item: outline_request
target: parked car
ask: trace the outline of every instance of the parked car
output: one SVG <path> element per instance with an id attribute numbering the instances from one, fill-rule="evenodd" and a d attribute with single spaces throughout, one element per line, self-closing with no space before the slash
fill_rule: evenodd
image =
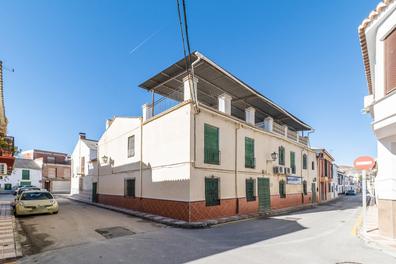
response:
<path id="1" fill-rule="evenodd" d="M 15 206 L 15 215 L 19 216 L 20 215 L 43 214 L 49 213 L 52 214 L 57 214 L 59 210 L 59 206 L 57 202 L 51 193 L 45 190 L 27 190 L 23 191 L 16 201 Z"/>
<path id="2" fill-rule="evenodd" d="M 356 194 L 355 190 L 351 189 L 347 191 L 346 194 L 347 195 L 356 195 Z"/>
<path id="3" fill-rule="evenodd" d="M 17 195 L 17 194 L 19 190 L 19 189 L 23 188 L 36 187 L 32 185 L 21 185 L 17 187 L 13 187 L 13 194 L 14 196 Z"/>

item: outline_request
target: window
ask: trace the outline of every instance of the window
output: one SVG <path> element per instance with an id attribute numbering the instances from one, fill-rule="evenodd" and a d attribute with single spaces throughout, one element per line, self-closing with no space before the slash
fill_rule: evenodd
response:
<path id="1" fill-rule="evenodd" d="M 332 184 L 328 183 L 328 192 L 331 192 L 331 185 Z"/>
<path id="2" fill-rule="evenodd" d="M 245 137 L 245 168 L 255 168 L 254 147 L 254 139 L 247 137 Z"/>
<path id="3" fill-rule="evenodd" d="M 246 179 L 246 200 L 249 201 L 254 201 L 256 200 L 255 191 L 255 180 L 251 178 L 250 179 Z"/>
<path id="4" fill-rule="evenodd" d="M 220 163 L 219 139 L 219 128 L 206 124 L 204 126 L 204 163 L 219 165 Z"/>
<path id="5" fill-rule="evenodd" d="M 303 182 L 303 191 L 304 195 L 307 195 L 308 194 L 307 189 L 307 182 L 305 179 Z"/>
<path id="6" fill-rule="evenodd" d="M 292 174 L 295 174 L 296 172 L 295 157 L 295 152 L 291 151 L 290 154 L 290 165 Z"/>
<path id="7" fill-rule="evenodd" d="M 282 146 L 280 146 L 278 150 L 279 161 L 279 165 L 285 165 L 285 148 Z"/>
<path id="8" fill-rule="evenodd" d="M 328 162 L 325 158 L 324 163 L 324 175 L 325 177 L 328 176 Z"/>
<path id="9" fill-rule="evenodd" d="M 135 197 L 135 179 L 125 179 L 124 182 L 124 187 L 125 185 L 124 191 L 124 195 L 128 197 Z"/>
<path id="10" fill-rule="evenodd" d="M 70 178 L 71 175 L 70 170 L 69 168 L 64 168 L 63 173 L 64 174 L 63 177 L 66 178 Z"/>
<path id="11" fill-rule="evenodd" d="M 133 135 L 129 137 L 128 138 L 128 158 L 131 157 L 133 157 L 135 154 L 135 136 Z"/>
<path id="12" fill-rule="evenodd" d="M 286 184 L 284 180 L 280 180 L 279 183 L 279 192 L 280 198 L 286 198 Z"/>
<path id="13" fill-rule="evenodd" d="M 55 163 L 55 157 L 51 156 L 48 156 L 47 158 L 47 162 L 50 163 Z"/>
<path id="14" fill-rule="evenodd" d="M 20 184 L 20 186 L 31 186 L 31 182 L 29 181 L 21 181 Z"/>
<path id="15" fill-rule="evenodd" d="M 220 204 L 219 191 L 219 179 L 217 178 L 212 177 L 210 178 L 205 178 L 205 196 L 206 206 L 213 206 L 218 205 Z"/>
<path id="16" fill-rule="evenodd" d="M 312 170 L 315 170 L 315 165 L 314 161 L 312 161 L 311 166 Z"/>
<path id="17" fill-rule="evenodd" d="M 388 94 L 396 89 L 396 30 L 395 28 L 384 40 L 384 61 L 385 83 L 385 95 Z"/>
<path id="18" fill-rule="evenodd" d="M 30 171 L 28 170 L 22 170 L 22 180 L 30 180 Z"/>
<path id="19" fill-rule="evenodd" d="M 48 177 L 51 178 L 55 178 L 56 176 L 56 168 L 48 168 Z"/>
<path id="20" fill-rule="evenodd" d="M 307 169 L 307 155 L 305 154 L 303 154 L 303 169 Z"/>

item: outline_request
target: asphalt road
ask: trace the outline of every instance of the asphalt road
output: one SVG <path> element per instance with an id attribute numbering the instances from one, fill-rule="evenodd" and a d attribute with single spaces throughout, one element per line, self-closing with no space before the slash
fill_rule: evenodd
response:
<path id="1" fill-rule="evenodd" d="M 46 235 L 53 244 L 41 248 L 41 253 L 21 258 L 20 263 L 177 263 L 193 262 L 198 263 L 321 263 L 367 263 L 379 264 L 396 263 L 396 259 L 376 249 L 368 247 L 358 238 L 352 235 L 351 231 L 357 219 L 360 209 L 360 196 L 342 198 L 334 203 L 292 214 L 266 219 L 255 219 L 226 224 L 207 229 L 193 230 L 170 228 L 165 228 L 145 222 L 140 233 L 109 239 L 105 239 L 92 233 L 93 226 L 100 222 L 102 226 L 127 226 L 131 229 L 136 230 L 135 224 L 140 223 L 136 218 L 117 216 L 119 222 L 108 221 L 116 213 L 72 202 L 64 202 L 60 215 L 65 218 L 58 223 L 54 216 L 34 217 L 22 220 L 25 226 L 35 223 L 35 232 L 31 235 L 33 242 L 35 236 L 46 229 Z M 63 240 L 65 235 L 67 241 L 74 236 L 85 237 L 87 233 L 91 234 L 90 239 L 85 239 L 81 244 L 76 241 L 67 245 L 57 240 Z M 54 227 L 43 227 L 47 225 Z"/>

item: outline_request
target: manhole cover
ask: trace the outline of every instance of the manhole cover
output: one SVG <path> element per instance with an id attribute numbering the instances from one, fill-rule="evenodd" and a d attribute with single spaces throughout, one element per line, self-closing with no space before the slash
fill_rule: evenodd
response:
<path id="1" fill-rule="evenodd" d="M 96 229 L 94 230 L 97 232 L 107 239 L 111 239 L 112 238 L 126 236 L 135 234 L 135 232 L 129 230 L 129 229 L 119 226 L 115 226 L 117 227 L 112 227 Z"/>

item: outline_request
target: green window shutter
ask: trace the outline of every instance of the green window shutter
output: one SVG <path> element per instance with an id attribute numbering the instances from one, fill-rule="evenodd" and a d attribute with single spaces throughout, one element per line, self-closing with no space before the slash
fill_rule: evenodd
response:
<path id="1" fill-rule="evenodd" d="M 22 170 L 22 180 L 30 180 L 30 170 Z"/>
<path id="2" fill-rule="evenodd" d="M 279 183 L 279 192 L 280 198 L 285 198 L 286 196 L 286 189 L 285 182 L 284 180 L 280 180 Z"/>
<path id="3" fill-rule="evenodd" d="M 280 146 L 278 150 L 279 161 L 279 165 L 285 165 L 285 148 L 282 146 Z"/>
<path id="4" fill-rule="evenodd" d="M 303 182 L 303 191 L 304 195 L 307 195 L 307 183 L 305 179 Z"/>
<path id="5" fill-rule="evenodd" d="M 255 201 L 256 199 L 254 190 L 255 188 L 255 183 L 254 179 L 246 179 L 246 200 L 249 201 Z"/>
<path id="6" fill-rule="evenodd" d="M 31 182 L 29 181 L 22 181 L 21 183 L 20 181 L 20 186 L 27 186 L 31 185 Z"/>
<path id="7" fill-rule="evenodd" d="M 133 135 L 129 137 L 128 138 L 128 158 L 131 157 L 133 157 L 135 154 L 135 136 Z"/>
<path id="8" fill-rule="evenodd" d="M 125 195 L 129 197 L 135 197 L 135 179 L 126 179 L 125 182 Z"/>
<path id="9" fill-rule="evenodd" d="M 293 174 L 297 173 L 296 172 L 295 157 L 295 152 L 292 152 L 291 150 L 290 155 L 290 166 Z"/>
<path id="10" fill-rule="evenodd" d="M 255 168 L 254 148 L 254 139 L 246 137 L 245 138 L 245 167 L 248 168 Z"/>
<path id="11" fill-rule="evenodd" d="M 220 164 L 219 140 L 219 129 L 216 127 L 206 124 L 204 126 L 204 162 L 210 164 Z"/>
<path id="12" fill-rule="evenodd" d="M 205 178 L 205 196 L 206 206 L 211 206 L 218 205 L 220 204 L 219 193 L 219 179 L 215 178 Z"/>

